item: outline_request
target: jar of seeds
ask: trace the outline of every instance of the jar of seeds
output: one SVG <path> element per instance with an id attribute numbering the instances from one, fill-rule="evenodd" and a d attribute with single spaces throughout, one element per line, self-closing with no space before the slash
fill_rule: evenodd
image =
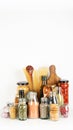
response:
<path id="1" fill-rule="evenodd" d="M 43 119 L 48 119 L 49 113 L 48 100 L 46 97 L 42 97 L 41 99 L 40 110 L 40 118 Z"/>
<path id="2" fill-rule="evenodd" d="M 21 98 L 19 99 L 18 112 L 18 116 L 19 120 L 26 120 L 27 118 L 27 108 L 26 99 L 25 98 Z"/>

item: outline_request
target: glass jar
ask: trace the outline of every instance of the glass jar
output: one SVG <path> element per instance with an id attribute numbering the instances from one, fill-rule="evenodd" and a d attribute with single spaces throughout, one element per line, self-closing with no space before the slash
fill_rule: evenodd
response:
<path id="1" fill-rule="evenodd" d="M 28 118 L 33 118 L 31 119 L 35 118 L 39 118 L 39 103 L 37 97 L 37 93 L 35 92 L 29 92 L 28 97 L 29 97 L 28 100 Z"/>
<path id="2" fill-rule="evenodd" d="M 59 118 L 59 108 L 58 104 L 50 104 L 50 119 L 54 121 L 57 121 Z"/>
<path id="3" fill-rule="evenodd" d="M 68 104 L 63 104 L 65 105 L 60 106 L 60 116 L 65 118 L 68 117 L 69 112 L 69 108 Z"/>
<path id="4" fill-rule="evenodd" d="M 19 94 L 19 90 L 24 90 L 24 95 L 26 95 L 29 91 L 29 83 L 25 81 L 20 81 L 22 82 L 18 82 L 17 85 L 18 85 L 17 90 L 17 94 Z"/>
<path id="5" fill-rule="evenodd" d="M 16 106 L 15 107 L 14 103 L 11 103 L 9 107 L 9 112 L 11 120 L 12 119 L 16 119 L 17 115 Z"/>
<path id="6" fill-rule="evenodd" d="M 18 119 L 21 120 L 26 120 L 27 118 L 27 108 L 26 99 L 25 98 L 21 98 L 19 99 L 18 112 Z"/>
<path id="7" fill-rule="evenodd" d="M 60 86 L 62 90 L 63 97 L 64 101 L 64 104 L 68 104 L 69 102 L 69 86 L 68 82 L 70 81 L 66 80 L 60 80 Z"/>
<path id="8" fill-rule="evenodd" d="M 43 119 L 48 119 L 49 114 L 48 103 L 48 99 L 43 97 L 41 98 L 40 111 L 40 118 Z"/>
<path id="9" fill-rule="evenodd" d="M 1 115 L 3 118 L 9 118 L 9 106 L 10 104 L 8 102 L 6 106 L 4 106 L 3 111 Z"/>

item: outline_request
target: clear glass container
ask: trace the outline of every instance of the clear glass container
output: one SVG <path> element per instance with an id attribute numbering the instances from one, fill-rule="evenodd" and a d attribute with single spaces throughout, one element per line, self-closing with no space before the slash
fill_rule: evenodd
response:
<path id="1" fill-rule="evenodd" d="M 48 99 L 43 97 L 41 98 L 40 111 L 40 118 L 43 119 L 48 119 L 49 115 L 49 112 Z"/>
<path id="2" fill-rule="evenodd" d="M 11 103 L 9 107 L 9 114 L 11 119 L 16 119 L 17 115 L 16 106 L 15 107 L 14 103 Z"/>
<path id="3" fill-rule="evenodd" d="M 21 98 L 19 99 L 18 112 L 18 119 L 21 120 L 26 120 L 27 118 L 27 108 L 26 99 L 25 98 Z"/>
<path id="4" fill-rule="evenodd" d="M 37 93 L 35 92 L 29 92 L 28 97 L 27 95 L 28 99 L 28 118 L 33 118 L 31 119 L 35 118 L 39 118 L 39 103 L 37 97 Z"/>
<path id="5" fill-rule="evenodd" d="M 69 81 L 67 80 L 61 80 L 59 81 L 60 85 L 60 88 L 61 86 L 63 96 L 64 102 L 64 104 L 69 104 Z"/>
<path id="6" fill-rule="evenodd" d="M 58 104 L 50 104 L 50 119 L 54 121 L 60 120 L 59 119 L 59 108 Z"/>
<path id="7" fill-rule="evenodd" d="M 63 104 L 65 105 L 60 106 L 60 116 L 66 118 L 68 117 L 69 113 L 69 105 L 67 104 Z"/>

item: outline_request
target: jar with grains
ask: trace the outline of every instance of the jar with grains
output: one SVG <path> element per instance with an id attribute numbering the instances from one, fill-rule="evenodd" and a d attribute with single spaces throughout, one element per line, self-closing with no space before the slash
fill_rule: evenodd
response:
<path id="1" fill-rule="evenodd" d="M 26 95 L 29 91 L 29 83 L 26 81 L 20 81 L 22 82 L 18 82 L 17 85 L 18 85 L 17 90 L 17 94 L 19 94 L 19 90 L 24 90 L 24 95 Z"/>
<path id="2" fill-rule="evenodd" d="M 19 99 L 18 112 L 18 116 L 19 120 L 26 120 L 27 118 L 27 108 L 26 99 L 25 98 L 21 98 Z"/>
<path id="3" fill-rule="evenodd" d="M 60 88 L 61 86 L 63 96 L 64 102 L 64 104 L 68 104 L 69 102 L 69 81 L 67 80 L 60 80 L 59 82 L 60 84 Z"/>
<path id="4" fill-rule="evenodd" d="M 13 102 L 12 104 L 11 102 L 9 109 L 10 118 L 12 119 L 16 119 L 17 115 L 16 107 Z"/>
<path id="5" fill-rule="evenodd" d="M 50 104 L 50 119 L 54 121 L 57 121 L 59 118 L 59 109 L 58 104 Z"/>
<path id="6" fill-rule="evenodd" d="M 46 97 L 42 97 L 41 99 L 40 110 L 40 118 L 43 119 L 48 119 L 49 115 L 49 111 L 48 100 Z"/>
<path id="7" fill-rule="evenodd" d="M 29 92 L 27 98 L 28 96 L 28 118 L 33 118 L 31 119 L 35 118 L 39 118 L 39 103 L 37 97 L 37 93 L 35 92 Z"/>

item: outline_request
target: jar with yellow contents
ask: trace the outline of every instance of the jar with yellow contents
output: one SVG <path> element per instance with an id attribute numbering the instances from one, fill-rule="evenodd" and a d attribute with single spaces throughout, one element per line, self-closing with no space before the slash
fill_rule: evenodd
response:
<path id="1" fill-rule="evenodd" d="M 29 87 L 29 83 L 26 81 L 20 81 L 22 82 L 17 82 L 17 86 L 18 84 L 17 88 L 17 92 L 19 95 L 19 90 L 24 90 L 24 95 L 26 95 L 29 91 L 30 90 Z"/>
<path id="2" fill-rule="evenodd" d="M 16 119 L 17 117 L 17 112 L 16 107 L 13 102 L 12 104 L 11 102 L 9 109 L 9 114 L 11 119 Z"/>

